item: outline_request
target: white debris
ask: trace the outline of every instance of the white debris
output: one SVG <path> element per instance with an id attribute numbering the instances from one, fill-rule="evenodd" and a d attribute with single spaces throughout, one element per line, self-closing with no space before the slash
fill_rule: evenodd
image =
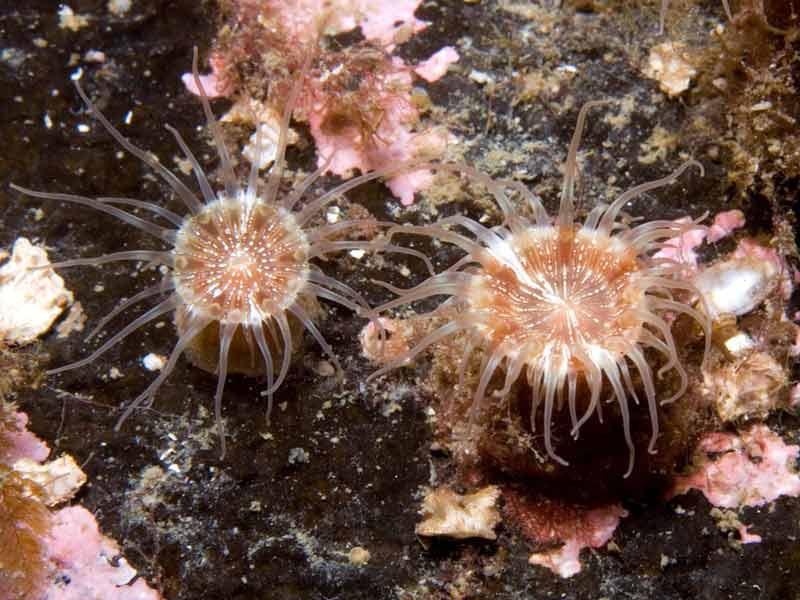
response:
<path id="1" fill-rule="evenodd" d="M 488 486 L 468 495 L 460 495 L 443 486 L 429 491 L 423 501 L 421 513 L 425 518 L 414 528 L 417 535 L 428 537 L 441 536 L 462 539 L 478 537 L 493 540 L 497 538 L 494 529 L 500 521 L 501 517 L 496 505 L 501 493 L 500 488 L 496 486 Z"/>
<path id="2" fill-rule="evenodd" d="M 78 332 L 83 331 L 87 318 L 85 313 L 83 311 L 81 302 L 75 302 L 70 308 L 66 318 L 56 326 L 57 338 L 62 339 L 68 337 L 71 333 L 76 331 Z"/>
<path id="3" fill-rule="evenodd" d="M 725 348 L 733 355 L 737 355 L 755 348 L 756 343 L 750 336 L 743 332 L 739 332 L 727 339 L 724 343 Z"/>
<path id="4" fill-rule="evenodd" d="M 74 32 L 76 32 L 87 26 L 90 20 L 88 16 L 80 14 L 74 12 L 70 6 L 66 5 L 62 5 L 58 11 L 59 21 L 59 27 L 62 29 L 68 29 Z"/>
<path id="5" fill-rule="evenodd" d="M 45 503 L 49 506 L 54 506 L 71 499 L 88 479 L 71 455 L 64 455 L 57 459 L 43 464 L 28 458 L 22 458 L 14 463 L 13 469 L 25 477 L 41 486 L 45 493 Z"/>
<path id="6" fill-rule="evenodd" d="M 256 129 L 243 149 L 243 154 L 251 164 L 257 162 L 259 170 L 269 166 L 275 160 L 281 125 L 281 115 L 274 108 L 256 100 L 240 100 L 234 104 L 228 112 L 222 116 L 221 121 L 227 123 L 252 126 Z M 290 129 L 287 132 L 287 145 L 291 145 L 297 142 L 297 133 Z M 260 141 L 256 138 L 259 130 L 261 134 Z"/>
<path id="7" fill-rule="evenodd" d="M 686 48 L 681 43 L 665 42 L 651 48 L 647 65 L 643 68 L 644 75 L 658 81 L 661 89 L 671 97 L 677 96 L 689 88 L 692 78 L 698 73 L 684 57 Z"/>
<path id="8" fill-rule="evenodd" d="M 766 418 L 769 412 L 786 405 L 788 397 L 780 391 L 789 388 L 789 372 L 771 356 L 763 352 L 749 351 L 737 356 L 735 360 L 703 373 L 704 380 L 702 390 L 719 417 L 725 422 L 729 422 L 744 418 Z"/>
<path id="9" fill-rule="evenodd" d="M 116 17 L 121 17 L 125 15 L 130 9 L 132 4 L 132 0 L 109 0 L 107 6 L 109 12 Z"/>
<path id="10" fill-rule="evenodd" d="M 358 566 L 362 566 L 368 563 L 370 559 L 370 552 L 366 549 L 360 546 L 356 546 L 351 549 L 348 555 L 349 562 L 353 565 Z"/>
<path id="11" fill-rule="evenodd" d="M 142 358 L 142 363 L 145 368 L 150 371 L 160 371 L 164 367 L 166 360 L 165 356 L 159 355 L 154 353 L 150 353 Z"/>
<path id="12" fill-rule="evenodd" d="M 83 59 L 85 62 L 96 63 L 104 63 L 106 60 L 106 56 L 104 52 L 92 49 L 87 51 L 84 55 Z"/>
<path id="13" fill-rule="evenodd" d="M 485 72 L 474 69 L 469 73 L 469 78 L 477 84 L 482 85 L 493 84 L 495 81 L 492 76 Z"/>
<path id="14" fill-rule="evenodd" d="M 260 126 L 260 139 L 256 131 L 251 135 L 248 144 L 246 144 L 243 150 L 243 154 L 251 164 L 257 163 L 259 170 L 265 169 L 274 162 L 277 152 L 277 148 L 279 133 L 279 127 L 274 123 L 262 123 Z"/>
<path id="15" fill-rule="evenodd" d="M 35 246 L 26 238 L 18 238 L 14 244 L 11 257 L 0 269 L 0 340 L 7 344 L 24 344 L 32 342 L 40 335 L 48 331 L 53 323 L 73 300 L 73 294 L 65 288 L 63 279 L 50 268 L 46 251 L 42 248 Z M 47 267 L 34 269 L 32 267 Z"/>
<path id="16" fill-rule="evenodd" d="M 755 309 L 774 289 L 778 282 L 778 269 L 773 263 L 755 256 L 747 256 L 740 258 L 734 258 L 713 265 L 703 270 L 695 279 L 694 284 L 703 296 L 708 308 L 709 316 L 716 319 L 723 314 L 743 315 Z"/>
<path id="17" fill-rule="evenodd" d="M 288 461 L 290 465 L 301 463 L 308 463 L 310 459 L 309 453 L 304 449 L 300 447 L 290 448 L 289 452 Z"/>

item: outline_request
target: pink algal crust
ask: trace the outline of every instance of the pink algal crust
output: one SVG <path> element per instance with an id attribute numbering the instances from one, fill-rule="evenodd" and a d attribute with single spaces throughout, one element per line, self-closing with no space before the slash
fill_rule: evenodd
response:
<path id="1" fill-rule="evenodd" d="M 453 47 L 448 46 L 442 48 L 426 60 L 419 64 L 414 70 L 417 75 L 429 82 L 435 82 L 446 74 L 449 66 L 459 60 L 459 56 Z"/>
<path id="2" fill-rule="evenodd" d="M 211 73 L 199 76 L 200 82 L 205 93 L 211 99 L 228 96 L 232 91 L 230 84 L 224 81 L 222 72 L 224 65 L 223 59 L 219 54 L 213 53 L 209 58 L 209 64 L 211 68 Z M 197 85 L 192 73 L 185 73 L 180 77 L 183 83 L 189 92 L 195 95 L 200 95 L 200 90 Z"/>
<path id="3" fill-rule="evenodd" d="M 334 35 L 352 30 L 359 27 L 365 39 L 386 47 L 390 51 L 395 44 L 427 27 L 427 23 L 416 18 L 414 14 L 422 0 L 393 0 L 389 3 L 385 0 L 293 0 L 289 2 L 282 0 L 239 0 L 233 4 L 243 13 L 260 9 L 259 5 L 267 4 L 275 15 L 293 38 L 306 42 L 310 41 L 319 26 L 325 34 Z"/>
<path id="4" fill-rule="evenodd" d="M 668 494 L 669 498 L 685 493 L 691 489 L 700 490 L 714 506 L 728 508 L 738 508 L 744 506 L 761 506 L 782 496 L 800 496 L 800 479 L 794 467 L 800 448 L 795 445 L 788 445 L 765 425 L 756 425 L 742 434 L 718 432 L 707 434 L 701 441 L 698 448 L 699 463 L 692 473 L 677 478 L 673 488 Z"/>
<path id="5" fill-rule="evenodd" d="M 719 213 L 715 216 L 711 225 L 707 230 L 699 229 L 693 229 L 667 241 L 666 247 L 655 254 L 655 258 L 668 258 L 696 268 L 698 255 L 694 250 L 706 241 L 713 243 L 731 235 L 735 230 L 745 226 L 745 217 L 741 210 L 732 210 Z M 676 219 L 676 223 L 688 224 L 692 220 L 688 218 Z"/>
<path id="6" fill-rule="evenodd" d="M 45 460 L 49 454 L 50 450 L 47 444 L 41 440 L 34 434 L 27 430 L 28 416 L 24 413 L 18 411 L 15 415 L 17 430 L 3 433 L 7 447 L 0 457 L 0 463 L 11 465 L 21 459 L 30 459 L 40 463 Z"/>
<path id="7" fill-rule="evenodd" d="M 49 536 L 46 540 L 47 562 L 50 568 L 46 569 L 47 585 L 41 600 L 160 600 L 161 595 L 147 586 L 143 580 L 138 580 L 129 585 L 136 576 L 136 571 L 121 557 L 118 545 L 112 540 L 101 535 L 97 523 L 91 513 L 79 506 L 71 506 L 52 513 L 52 524 Z M 0 462 L 9 465 L 17 465 L 24 477 L 28 476 L 21 465 L 23 460 L 43 463 L 51 452 L 47 444 L 27 430 L 28 417 L 24 412 L 15 413 L 17 431 L 3 433 L 7 448 L 0 457 Z M 61 500 L 46 501 L 49 506 L 75 494 L 74 490 L 65 494 Z M 53 464 L 72 457 L 64 456 Z M 79 486 L 85 481 L 85 477 L 75 485 Z M 47 483 L 38 481 L 47 490 Z"/>
<path id="8" fill-rule="evenodd" d="M 800 382 L 794 386 L 790 392 L 790 406 L 796 410 L 800 410 Z"/>
<path id="9" fill-rule="evenodd" d="M 716 242 L 728 236 L 737 229 L 742 228 L 745 224 L 745 217 L 741 210 L 736 209 L 734 210 L 718 213 L 715 217 L 711 225 L 707 234 L 707 240 L 712 243 Z"/>
<path id="10" fill-rule="evenodd" d="M 579 557 L 581 550 L 585 548 L 598 548 L 609 542 L 621 519 L 629 514 L 620 504 L 610 504 L 590 509 L 549 499 L 526 496 L 507 489 L 504 493 L 505 503 L 505 511 L 510 519 L 518 524 L 525 536 L 531 541 L 542 544 L 563 543 L 560 547 L 546 551 L 532 553 L 528 563 L 545 567 L 563 578 L 571 577 L 581 571 L 582 567 Z"/>
<path id="11" fill-rule="evenodd" d="M 377 125 L 366 140 L 364 130 L 357 126 L 332 129 L 325 124 L 338 121 L 336 111 L 340 110 L 338 92 L 335 98 L 324 90 L 323 79 L 331 74 L 325 71 L 316 78 L 310 77 L 298 101 L 298 112 L 307 118 L 317 148 L 318 164 L 322 165 L 327 157 L 334 156 L 327 171 L 347 179 L 359 171 L 363 173 L 404 163 L 420 157 L 441 155 L 452 136 L 444 130 L 433 129 L 416 131 L 420 121 L 420 112 L 412 100 L 412 84 L 415 75 L 429 82 L 438 80 L 459 57 L 454 48 L 444 47 L 415 67 L 410 67 L 400 58 L 386 55 L 386 65 L 364 75 L 373 79 L 370 102 Z M 269 11 L 289 37 L 308 44 L 320 26 L 327 33 L 340 33 L 359 27 L 367 40 L 387 51 L 428 25 L 413 16 L 421 0 L 398 0 L 394 2 L 371 0 L 301 0 L 291 3 L 273 2 Z M 388 178 L 387 183 L 391 191 L 405 206 L 413 203 L 414 193 L 432 184 L 433 176 L 430 171 L 420 170 Z M 203 86 L 210 97 L 230 95 L 235 91 L 221 79 L 225 60 L 217 53 L 210 58 L 211 74 L 200 76 Z M 239 15 L 258 14 L 258 5 L 252 0 L 241 0 L 238 5 Z M 181 77 L 188 90 L 195 94 L 200 93 L 190 73 Z"/>
<path id="12" fill-rule="evenodd" d="M 361 14 L 359 25 L 366 39 L 377 42 L 391 49 L 394 43 L 402 41 L 402 38 L 419 32 L 427 27 L 427 23 L 416 18 L 414 14 L 422 0 L 393 0 L 389 2 L 382 0 L 343 0 L 343 4 L 351 4 L 355 14 Z"/>
<path id="13" fill-rule="evenodd" d="M 327 170 L 344 178 L 350 178 L 356 170 L 366 172 L 404 163 L 421 156 L 436 156 L 442 153 L 450 138 L 449 132 L 435 129 L 416 134 L 413 129 L 419 123 L 420 115 L 411 98 L 413 78 L 412 73 L 401 58 L 393 57 L 391 61 L 391 69 L 381 78 L 374 81 L 374 93 L 382 112 L 382 117 L 370 140 L 365 140 L 362 131 L 355 127 L 349 127 L 335 133 L 326 132 L 324 126 L 328 119 L 332 99 L 317 90 L 311 103 L 306 110 L 312 135 L 316 143 L 318 155 L 318 165 L 322 165 L 327 157 L 334 156 Z M 433 180 L 431 171 L 419 170 L 392 177 L 387 182 L 389 189 L 407 206 L 413 203 L 415 192 L 429 186 Z M 433 75 L 434 68 L 427 68 L 423 71 L 428 75 Z"/>
<path id="14" fill-rule="evenodd" d="M 695 249 L 703 243 L 707 236 L 707 232 L 700 229 L 692 229 L 674 238 L 669 239 L 665 243 L 665 247 L 655 253 L 654 257 L 670 259 L 696 268 L 698 256 Z M 691 219 L 687 217 L 675 220 L 677 223 L 686 224 L 690 223 Z"/>
<path id="15" fill-rule="evenodd" d="M 53 573 L 50 584 L 44 596 L 45 600 L 158 600 L 163 597 L 140 579 L 134 580 L 136 572 L 120 554 L 120 549 L 116 542 L 102 535 L 92 514 L 81 506 L 72 506 L 60 510 L 53 515 L 53 524 L 48 550 Z"/>

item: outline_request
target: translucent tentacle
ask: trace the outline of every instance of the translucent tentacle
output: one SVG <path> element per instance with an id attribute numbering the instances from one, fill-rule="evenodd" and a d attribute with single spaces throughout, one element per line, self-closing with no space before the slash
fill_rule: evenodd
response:
<path id="1" fill-rule="evenodd" d="M 559 229 L 569 229 L 573 227 L 575 211 L 574 204 L 575 182 L 578 176 L 577 159 L 577 154 L 588 113 L 592 108 L 608 104 L 608 101 L 591 101 L 584 104 L 580 109 L 576 125 L 568 151 L 564 169 L 564 180 L 561 193 L 559 210 L 557 221 Z"/>
<path id="2" fill-rule="evenodd" d="M 210 185 L 203 169 L 199 162 L 178 131 L 166 123 L 165 127 L 174 137 L 185 156 L 189 161 L 191 165 L 202 194 L 206 203 L 211 203 L 216 199 L 216 195 Z"/>
<path id="3" fill-rule="evenodd" d="M 158 264 L 163 264 L 172 265 L 173 256 L 170 252 L 160 251 L 151 251 L 139 250 L 137 251 L 125 251 L 107 254 L 95 257 L 71 259 L 45 265 L 31 267 L 30 270 L 37 270 L 49 268 L 61 268 L 77 266 L 97 266 L 111 262 L 120 261 L 146 261 Z"/>
<path id="4" fill-rule="evenodd" d="M 268 389 L 267 393 L 268 403 L 266 417 L 267 424 L 269 424 L 273 405 L 273 394 L 271 390 L 273 389 L 274 369 L 274 365 L 271 353 L 267 342 L 265 336 L 262 324 L 261 322 L 253 324 L 252 327 L 257 345 L 264 360 L 267 379 L 267 385 Z"/>
<path id="5" fill-rule="evenodd" d="M 192 191 L 173 173 L 152 156 L 134 145 L 116 129 L 91 101 L 82 88 L 77 80 L 74 83 L 79 95 L 87 106 L 108 132 L 123 148 L 153 169 L 178 195 L 192 212 L 199 212 L 202 205 Z"/>
<path id="6" fill-rule="evenodd" d="M 180 216 L 172 211 L 149 202 L 129 198 L 113 197 L 97 197 L 96 201 L 112 204 L 119 204 L 132 206 L 149 211 L 167 220 L 178 227 L 182 226 L 184 218 Z"/>
<path id="7" fill-rule="evenodd" d="M 168 312 L 174 310 L 180 301 L 177 295 L 173 295 L 168 298 L 144 313 L 123 328 L 87 357 L 78 361 L 53 369 L 47 371 L 47 375 L 52 375 L 82 367 L 93 362 L 108 350 L 140 327 Z"/>
<path id="8" fill-rule="evenodd" d="M 136 399 L 131 402 L 120 417 L 115 425 L 114 430 L 118 432 L 124 422 L 132 412 L 144 402 L 152 397 L 159 388 L 173 371 L 179 357 L 191 342 L 210 322 L 204 319 L 197 319 L 190 323 L 187 329 L 180 336 L 169 357 L 167 362 L 155 380 Z"/>
<path id="9" fill-rule="evenodd" d="M 174 244 L 176 237 L 176 230 L 166 228 L 147 221 L 101 201 L 91 198 L 69 194 L 43 192 L 27 189 L 12 183 L 10 187 L 17 191 L 36 198 L 61 201 L 87 206 L 115 217 L 128 224 L 152 235 L 170 244 Z"/>
<path id="10" fill-rule="evenodd" d="M 192 73 L 195 84 L 200 94 L 201 103 L 205 114 L 208 125 L 211 130 L 212 136 L 220 158 L 220 163 L 226 194 L 229 198 L 234 198 L 238 195 L 239 188 L 229 153 L 225 145 L 223 133 L 221 128 L 211 109 L 209 99 L 199 75 L 198 66 L 198 51 L 196 47 L 193 49 L 192 68 Z"/>
<path id="11" fill-rule="evenodd" d="M 624 205 L 632 199 L 646 192 L 675 183 L 682 174 L 693 165 L 699 169 L 701 176 L 704 176 L 704 169 L 701 163 L 691 158 L 685 162 L 670 174 L 665 177 L 638 185 L 628 190 L 618 197 L 609 207 L 599 224 L 598 230 L 607 234 L 610 233 L 613 224 L 619 212 Z"/>
<path id="12" fill-rule="evenodd" d="M 106 325 L 109 322 L 123 311 L 144 299 L 152 296 L 171 291 L 175 288 L 172 281 L 168 279 L 156 285 L 145 288 L 130 298 L 117 305 L 114 309 L 101 319 L 95 327 L 84 337 L 87 342 L 103 329 Z"/>
<path id="13" fill-rule="evenodd" d="M 226 452 L 226 446 L 224 425 L 221 408 L 224 389 L 226 381 L 228 366 L 228 357 L 231 343 L 238 327 L 238 323 L 221 323 L 219 356 L 217 373 L 218 379 L 214 399 L 214 403 L 215 421 L 220 442 L 221 453 L 220 454 L 220 460 L 224 459 Z"/>
<path id="14" fill-rule="evenodd" d="M 431 345 L 451 335 L 464 328 L 463 326 L 456 322 L 451 322 L 438 328 L 424 337 L 410 350 L 368 376 L 367 383 L 407 363 L 424 350 Z"/>

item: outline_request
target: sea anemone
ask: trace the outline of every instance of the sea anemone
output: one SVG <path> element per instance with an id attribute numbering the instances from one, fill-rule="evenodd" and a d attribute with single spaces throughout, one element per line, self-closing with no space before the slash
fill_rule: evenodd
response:
<path id="1" fill-rule="evenodd" d="M 266 374 L 270 415 L 272 395 L 285 379 L 298 332 L 308 330 L 340 370 L 338 360 L 313 320 L 318 297 L 329 300 L 365 315 L 371 314 L 368 305 L 355 290 L 313 267 L 311 260 L 331 252 L 371 246 L 368 242 L 338 240 L 341 235 L 355 227 L 376 225 L 376 221 L 363 219 L 315 226 L 309 224 L 320 209 L 339 195 L 380 173 L 364 174 L 317 197 L 298 210 L 294 210 L 300 199 L 328 166 L 330 159 L 286 195 L 281 190 L 288 127 L 304 76 L 301 72 L 283 111 L 275 160 L 264 186 L 258 177 L 259 159 L 254 161 L 244 186 L 237 179 L 232 162 L 197 71 L 197 52 L 193 61 L 193 75 L 218 153 L 224 189 L 216 193 L 195 157 L 175 128 L 167 126 L 192 166 L 202 200 L 158 160 L 126 139 L 93 104 L 76 80 L 76 89 L 88 108 L 120 145 L 145 163 L 169 185 L 189 210 L 183 217 L 155 203 L 123 198 L 90 198 L 68 194 L 33 191 L 12 184 L 13 189 L 37 198 L 69 202 L 96 209 L 150 234 L 167 245 L 168 249 L 125 251 L 55 263 L 52 267 L 96 266 L 115 261 L 138 261 L 167 267 L 168 273 L 161 283 L 146 288 L 121 303 L 99 322 L 87 338 L 93 337 L 122 312 L 147 299 L 161 297 L 158 303 L 120 329 L 86 358 L 48 371 L 55 374 L 89 365 L 136 330 L 173 311 L 179 335 L 171 354 L 156 379 L 126 407 L 116 426 L 117 430 L 133 410 L 152 399 L 185 351 L 196 365 L 218 374 L 214 408 L 223 457 L 226 449 L 221 412 L 221 402 L 227 373 Z M 154 220 L 142 218 L 120 206 L 152 213 Z"/>
<path id="2" fill-rule="evenodd" d="M 618 219 L 620 211 L 634 197 L 674 182 L 687 168 L 703 166 L 691 159 L 666 177 L 636 186 L 620 195 L 613 203 L 593 208 L 582 225 L 575 223 L 576 154 L 588 110 L 599 102 L 590 102 L 582 107 L 568 153 L 558 215 L 553 222 L 539 198 L 517 182 L 495 180 L 465 165 L 441 165 L 440 169 L 459 171 L 489 189 L 505 217 L 501 225 L 490 229 L 465 216 L 450 216 L 431 226 L 396 226 L 388 234 L 414 234 L 431 237 L 461 247 L 467 254 L 448 269 L 407 290 L 381 284 L 400 296 L 375 309 L 379 312 L 434 296 L 450 296 L 433 314 L 447 321 L 420 340 L 418 344 L 371 375 L 371 380 L 405 364 L 430 345 L 459 332 L 466 332 L 466 343 L 460 365 L 458 387 L 462 387 L 471 354 L 481 348 L 483 352 L 479 381 L 472 397 L 470 420 L 473 424 L 482 407 L 486 408 L 487 390 L 497 370 L 505 370 L 505 384 L 493 395 L 505 400 L 522 372 L 531 391 L 530 427 L 536 431 L 537 408 L 543 403 L 544 444 L 551 459 L 566 466 L 567 462 L 554 451 L 552 429 L 553 411 L 561 408 L 566 397 L 574 438 L 592 413 L 600 412 L 603 390 L 618 402 L 630 458 L 626 477 L 633 468 L 635 452 L 631 435 L 629 398 L 638 399 L 631 366 L 638 371 L 653 429 L 648 451 L 653 453 L 659 432 L 656 384 L 645 350 L 650 347 L 668 359 L 658 372 L 659 376 L 674 368 L 681 380 L 678 391 L 661 403 L 669 403 L 685 393 L 688 379 L 668 323 L 673 316 L 685 313 L 698 321 L 705 331 L 706 353 L 710 343 L 710 320 L 687 301 L 677 301 L 673 294 L 696 295 L 696 290 L 681 277 L 683 267 L 671 260 L 652 257 L 666 240 L 699 225 L 665 220 L 650 221 L 631 228 Z M 512 203 L 513 192 L 528 201 L 533 219 L 524 216 Z M 465 229 L 471 237 L 450 229 Z"/>

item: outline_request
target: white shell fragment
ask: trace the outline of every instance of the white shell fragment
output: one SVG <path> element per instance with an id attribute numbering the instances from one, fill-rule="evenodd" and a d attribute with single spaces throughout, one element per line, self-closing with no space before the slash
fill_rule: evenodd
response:
<path id="1" fill-rule="evenodd" d="M 778 281 L 776 277 L 778 273 L 776 266 L 770 262 L 753 256 L 735 258 L 718 263 L 704 270 L 696 277 L 694 284 L 703 296 L 709 311 L 709 316 L 715 319 L 724 314 L 743 315 L 755 309 L 773 290 Z"/>
<path id="2" fill-rule="evenodd" d="M 709 372 L 705 372 L 703 391 L 720 419 L 725 422 L 734 421 L 743 418 L 766 418 L 770 411 L 779 408 L 786 403 L 786 395 L 779 392 L 788 387 L 789 378 L 787 370 L 772 357 L 764 352 L 750 351 L 743 354 L 730 363 L 726 363 Z"/>
<path id="3" fill-rule="evenodd" d="M 644 69 L 644 75 L 659 82 L 661 90 L 671 97 L 679 95 L 689 88 L 692 78 L 698 73 L 691 64 L 684 59 L 685 47 L 681 44 L 670 42 L 665 42 L 651 48 L 647 64 Z"/>
<path id="4" fill-rule="evenodd" d="M 271 107 L 255 100 L 236 102 L 227 113 L 221 118 L 221 122 L 250 126 L 258 128 L 250 137 L 242 152 L 245 157 L 251 164 L 257 163 L 258 169 L 262 170 L 270 166 L 275 161 L 281 126 L 281 114 Z M 290 129 L 287 132 L 287 145 L 297 144 L 298 136 L 294 130 Z M 261 134 L 258 140 L 258 133 L 259 128 Z"/>
<path id="5" fill-rule="evenodd" d="M 501 492 L 498 486 L 487 486 L 469 495 L 460 495 L 443 486 L 428 492 L 423 501 L 420 513 L 426 518 L 415 527 L 416 535 L 428 537 L 441 536 L 457 539 L 480 538 L 492 540 L 496 539 L 494 528 L 502 520 L 496 504 Z"/>
<path id="6" fill-rule="evenodd" d="M 45 503 L 49 506 L 55 506 L 71 499 L 88 479 L 86 475 L 77 464 L 72 456 L 64 455 L 57 459 L 43 464 L 28 458 L 22 458 L 15 462 L 13 469 L 28 479 L 38 484 L 45 491 Z"/>
<path id="7" fill-rule="evenodd" d="M 50 268 L 31 270 L 32 267 L 46 266 L 50 264 L 45 250 L 30 243 L 25 237 L 15 240 L 11 257 L 0 269 L 0 341 L 6 344 L 24 344 L 32 342 L 40 335 L 48 331 L 53 323 L 73 300 L 73 294 L 65 288 L 63 279 Z"/>

